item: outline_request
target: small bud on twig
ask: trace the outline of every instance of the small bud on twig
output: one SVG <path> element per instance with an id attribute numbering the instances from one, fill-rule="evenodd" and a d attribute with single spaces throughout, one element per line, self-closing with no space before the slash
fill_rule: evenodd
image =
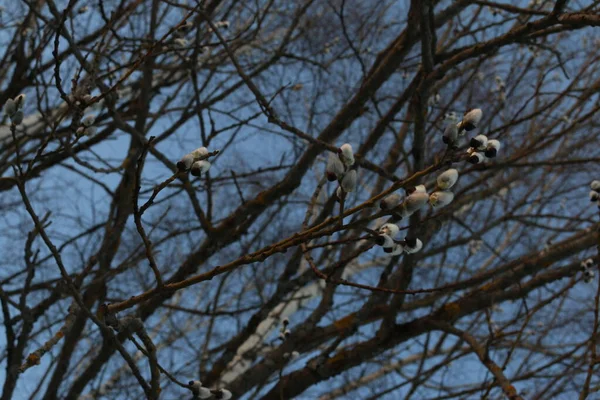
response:
<path id="1" fill-rule="evenodd" d="M 470 141 L 469 145 L 474 148 L 478 150 L 485 150 L 487 146 L 488 142 L 488 140 L 487 136 L 483 135 L 478 135 L 473 138 Z"/>
<path id="2" fill-rule="evenodd" d="M 344 166 L 342 162 L 339 157 L 333 153 L 329 153 L 328 160 L 326 168 L 326 173 L 328 181 L 335 181 L 344 174 Z"/>
<path id="3" fill-rule="evenodd" d="M 450 169 L 438 176 L 437 181 L 437 185 L 439 189 L 445 190 L 449 189 L 453 187 L 457 181 L 459 175 L 457 169 Z"/>
<path id="4" fill-rule="evenodd" d="M 501 145 L 499 141 L 497 140 L 489 140 L 484 155 L 489 158 L 493 158 L 496 157 L 497 153 L 500 149 Z"/>
<path id="5" fill-rule="evenodd" d="M 475 129 L 481 120 L 482 116 L 482 109 L 472 109 L 465 113 L 462 121 L 457 125 L 459 131 L 465 130 L 466 131 L 470 131 Z"/>
<path id="6" fill-rule="evenodd" d="M 391 209 L 396 207 L 400 204 L 402 200 L 402 196 L 400 194 L 394 193 L 390 195 L 381 200 L 380 204 L 380 208 L 384 210 L 386 210 Z"/>
<path id="7" fill-rule="evenodd" d="M 421 250 L 423 246 L 422 240 L 418 239 L 407 239 L 409 238 L 405 239 L 405 244 L 404 251 L 409 254 L 412 254 L 417 252 Z"/>
<path id="8" fill-rule="evenodd" d="M 432 193 L 429 198 L 429 202 L 433 208 L 439 207 L 443 207 L 449 204 L 453 201 L 454 197 L 453 193 L 449 191 L 437 191 Z"/>
<path id="9" fill-rule="evenodd" d="M 356 189 L 357 183 L 357 171 L 353 169 L 346 173 L 342 179 L 341 184 L 342 189 L 346 192 L 352 192 Z"/>
<path id="10" fill-rule="evenodd" d="M 353 165 L 355 161 L 352 147 L 350 144 L 346 143 L 339 148 L 339 156 L 341 160 L 344 164 L 345 165 L 349 167 Z"/>
<path id="11" fill-rule="evenodd" d="M 197 161 L 192 164 L 190 171 L 192 175 L 198 177 L 206 173 L 210 169 L 211 165 L 210 161 L 204 160 L 200 160 L 202 161 Z"/>

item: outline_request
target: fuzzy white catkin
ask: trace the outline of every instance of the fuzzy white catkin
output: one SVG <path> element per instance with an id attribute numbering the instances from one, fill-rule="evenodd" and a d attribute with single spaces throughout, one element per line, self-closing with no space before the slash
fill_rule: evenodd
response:
<path id="1" fill-rule="evenodd" d="M 174 42 L 177 46 L 182 47 L 183 47 L 187 46 L 188 42 L 185 38 L 178 38 L 174 40 Z"/>
<path id="2" fill-rule="evenodd" d="M 355 170 L 349 170 L 344 176 L 341 182 L 341 186 L 345 192 L 352 192 L 356 189 L 357 183 L 357 171 Z"/>
<path id="3" fill-rule="evenodd" d="M 484 153 L 486 157 L 491 158 L 492 158 L 496 157 L 497 153 L 500 149 L 501 145 L 499 141 L 494 139 L 488 141 L 487 146 Z"/>
<path id="4" fill-rule="evenodd" d="M 340 155 L 343 162 L 346 166 L 351 166 L 353 165 L 355 161 L 352 146 L 348 143 L 344 143 L 340 148 Z"/>
<path id="5" fill-rule="evenodd" d="M 443 173 L 438 176 L 437 181 L 437 186 L 441 189 L 445 190 L 449 189 L 453 187 L 457 181 L 459 175 L 457 169 L 449 169 Z"/>
<path id="6" fill-rule="evenodd" d="M 200 160 L 202 161 L 197 161 L 192 164 L 191 170 L 191 174 L 194 176 L 199 176 L 206 173 L 210 169 L 211 165 L 210 161 L 204 160 Z"/>
<path id="7" fill-rule="evenodd" d="M 196 160 L 197 160 L 202 157 L 207 155 L 209 153 L 207 148 L 205 147 L 201 147 L 195 150 L 190 153 L 194 158 Z"/>
<path id="8" fill-rule="evenodd" d="M 402 196 L 398 193 L 394 193 L 390 195 L 381 200 L 380 204 L 380 208 L 383 209 L 391 209 L 396 207 L 400 204 L 402 200 Z"/>
<path id="9" fill-rule="evenodd" d="M 396 224 L 390 223 L 386 223 L 379 229 L 379 233 L 388 235 L 393 238 L 394 237 L 399 233 L 399 228 Z"/>
<path id="10" fill-rule="evenodd" d="M 25 102 L 26 98 L 26 95 L 24 94 L 19 94 L 18 96 L 14 98 L 15 103 L 17 104 L 18 108 L 21 108 Z"/>
<path id="11" fill-rule="evenodd" d="M 414 240 L 416 241 L 415 245 L 413 247 L 409 246 L 408 245 L 404 247 L 404 251 L 409 254 L 412 254 L 417 252 L 421 250 L 423 246 L 423 244 L 421 240 L 419 239 Z"/>
<path id="12" fill-rule="evenodd" d="M 467 161 L 473 164 L 477 164 L 482 162 L 485 160 L 485 156 L 482 153 L 478 152 L 475 151 L 474 153 L 473 151 Z"/>
<path id="13" fill-rule="evenodd" d="M 5 104 L 4 107 L 4 112 L 10 117 L 15 114 L 17 110 L 17 106 L 13 99 L 8 99 Z"/>
<path id="14" fill-rule="evenodd" d="M 181 25 L 178 29 L 182 31 L 188 31 L 193 27 L 193 23 L 191 21 L 187 21 Z"/>
<path id="15" fill-rule="evenodd" d="M 470 146 L 477 149 L 478 150 L 484 150 L 486 149 L 488 144 L 488 140 L 487 136 L 483 135 L 478 135 L 473 138 L 472 138 L 470 142 Z"/>
<path id="16" fill-rule="evenodd" d="M 500 141 L 496 140 L 497 139 L 493 139 L 488 141 L 487 146 L 489 148 L 493 148 L 497 150 L 498 152 L 500 149 L 501 145 Z"/>
<path id="17" fill-rule="evenodd" d="M 427 193 L 425 185 L 422 185 L 422 184 L 415 187 L 406 188 L 405 190 L 407 194 L 407 196 L 412 194 L 415 193 Z"/>
<path id="18" fill-rule="evenodd" d="M 594 263 L 593 259 L 589 258 L 586 260 L 581 262 L 580 264 L 581 268 L 583 271 L 587 270 L 592 267 Z"/>
<path id="19" fill-rule="evenodd" d="M 589 197 L 591 202 L 597 201 L 600 197 L 600 196 L 597 191 L 591 190 L 589 193 Z"/>
<path id="20" fill-rule="evenodd" d="M 194 162 L 194 157 L 192 153 L 185 155 L 177 164 L 178 169 L 181 170 L 189 170 Z"/>
<path id="21" fill-rule="evenodd" d="M 456 122 L 450 121 L 447 125 L 444 131 L 443 138 L 443 142 L 447 144 L 452 143 L 457 141 L 458 135 L 458 128 L 455 123 Z"/>
<path id="22" fill-rule="evenodd" d="M 392 248 L 395 244 L 394 240 L 388 235 L 386 234 L 382 235 L 382 236 L 384 240 L 383 245 L 382 243 L 381 247 L 386 248 Z"/>
<path id="23" fill-rule="evenodd" d="M 459 124 L 459 129 L 463 129 L 468 131 L 476 128 L 482 118 L 482 110 L 477 108 L 478 109 L 473 109 L 469 111 L 464 115 L 463 120 Z"/>
<path id="24" fill-rule="evenodd" d="M 91 126 L 95 121 L 95 116 L 91 115 L 85 116 L 82 120 L 83 125 L 87 127 Z"/>
<path id="25" fill-rule="evenodd" d="M 326 171 L 329 178 L 331 175 L 331 178 L 336 177 L 330 180 L 334 180 L 343 175 L 344 171 L 344 166 L 338 155 L 333 153 L 329 153 Z"/>
<path id="26" fill-rule="evenodd" d="M 212 397 L 212 393 L 209 389 L 205 387 L 201 387 L 199 390 L 198 398 L 201 399 L 208 399 Z"/>
<path id="27" fill-rule="evenodd" d="M 426 189 L 425 185 L 424 185 L 420 184 L 422 185 L 417 185 L 415 188 L 414 193 L 426 193 Z"/>
<path id="28" fill-rule="evenodd" d="M 585 263 L 587 266 L 589 268 L 593 266 L 594 262 L 592 258 L 587 258 L 589 259 L 585 260 Z"/>
<path id="29" fill-rule="evenodd" d="M 600 180 L 593 180 L 590 185 L 590 186 L 592 190 L 599 191 L 600 189 Z"/>
<path id="30" fill-rule="evenodd" d="M 429 201 L 432 207 L 443 207 L 449 204 L 453 201 L 454 197 L 453 193 L 449 191 L 439 191 L 432 193 L 429 198 Z"/>
<path id="31" fill-rule="evenodd" d="M 396 244 L 392 249 L 392 252 L 388 254 L 390 254 L 390 256 L 394 256 L 402 254 L 404 251 L 404 246 L 400 244 Z"/>
<path id="32" fill-rule="evenodd" d="M 227 400 L 231 399 L 232 395 L 232 394 L 229 390 L 225 389 L 221 389 L 220 393 L 220 397 L 216 397 L 222 400 Z"/>
<path id="33" fill-rule="evenodd" d="M 408 213 L 413 213 L 417 211 L 423 207 L 427 202 L 429 200 L 429 196 L 425 193 L 415 191 L 415 192 L 408 196 L 403 203 L 403 209 Z"/>

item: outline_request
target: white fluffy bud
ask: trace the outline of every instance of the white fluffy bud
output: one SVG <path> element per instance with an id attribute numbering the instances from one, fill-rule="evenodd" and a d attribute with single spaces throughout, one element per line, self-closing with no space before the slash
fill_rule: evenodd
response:
<path id="1" fill-rule="evenodd" d="M 186 47 L 188 45 L 188 41 L 184 38 L 178 38 L 173 41 L 177 46 L 182 47 Z"/>
<path id="2" fill-rule="evenodd" d="M 484 153 L 486 157 L 491 158 L 492 158 L 496 157 L 497 153 L 500 149 L 501 145 L 499 141 L 494 139 L 495 140 L 489 140 L 487 144 L 487 146 Z"/>
<path id="3" fill-rule="evenodd" d="M 398 193 L 394 193 L 390 195 L 381 200 L 380 204 L 380 208 L 386 210 L 388 210 L 396 207 L 400 204 L 402 200 L 402 196 Z"/>
<path id="4" fill-rule="evenodd" d="M 458 127 L 454 124 L 456 123 L 452 121 L 447 124 L 447 125 L 444 131 L 443 138 L 443 142 L 446 144 L 450 144 L 456 142 L 458 137 Z"/>
<path id="5" fill-rule="evenodd" d="M 205 147 L 201 147 L 195 150 L 190 153 L 194 158 L 195 161 L 199 159 L 204 156 L 205 156 L 209 153 L 207 148 Z"/>
<path id="6" fill-rule="evenodd" d="M 183 171 L 190 169 L 194 161 L 194 157 L 192 153 L 185 155 L 177 164 L 177 166 L 178 170 Z"/>
<path id="7" fill-rule="evenodd" d="M 405 240 L 406 246 L 405 244 L 404 250 L 406 253 L 411 254 L 415 253 L 421 250 L 423 246 L 422 240 L 418 239 L 407 239 Z"/>
<path id="8" fill-rule="evenodd" d="M 596 191 L 600 191 L 600 180 L 593 180 L 590 185 L 591 189 Z"/>
<path id="9" fill-rule="evenodd" d="M 8 99 L 5 104 L 4 107 L 4 112 L 10 117 L 15 114 L 17 110 L 17 106 L 13 99 Z"/>
<path id="10" fill-rule="evenodd" d="M 198 398 L 201 399 L 208 399 L 212 397 L 212 393 L 209 389 L 205 387 L 201 387 L 199 391 Z"/>
<path id="11" fill-rule="evenodd" d="M 474 148 L 478 150 L 482 150 L 482 151 L 486 149 L 488 144 L 488 140 L 487 136 L 483 135 L 478 135 L 473 138 L 470 141 L 469 145 Z"/>
<path id="12" fill-rule="evenodd" d="M 473 164 L 477 164 L 482 162 L 485 160 L 485 156 L 482 153 L 474 151 L 471 154 L 467 160 L 469 163 Z"/>
<path id="13" fill-rule="evenodd" d="M 585 271 L 593 266 L 594 262 L 592 258 L 589 258 L 584 261 L 582 261 L 580 265 L 581 265 L 581 269 Z"/>
<path id="14" fill-rule="evenodd" d="M 387 248 L 392 248 L 395 244 L 395 243 L 392 237 L 386 234 L 384 234 L 380 236 L 383 238 L 383 242 L 381 245 L 384 249 Z"/>
<path id="15" fill-rule="evenodd" d="M 190 389 L 195 397 L 195 398 L 206 399 L 207 399 L 213 396 L 211 392 L 208 388 L 202 387 L 202 382 L 198 380 L 193 380 L 195 381 L 190 381 L 189 384 L 191 388 Z"/>
<path id="16" fill-rule="evenodd" d="M 425 185 L 421 185 L 423 184 L 416 186 L 415 188 L 415 192 L 418 193 L 426 193 L 426 189 Z"/>
<path id="17" fill-rule="evenodd" d="M 339 150 L 340 154 L 340 157 L 343 163 L 347 166 L 351 166 L 353 165 L 355 161 L 352 147 L 350 144 L 346 143 L 341 146 Z"/>
<path id="18" fill-rule="evenodd" d="M 432 207 L 443 207 L 449 204 L 453 201 L 454 197 L 453 193 L 449 191 L 439 191 L 432 193 L 429 198 L 429 201 Z"/>
<path id="19" fill-rule="evenodd" d="M 589 197 L 591 202 L 598 201 L 600 199 L 600 195 L 595 191 L 593 190 L 589 192 Z"/>
<path id="20" fill-rule="evenodd" d="M 182 25 L 177 28 L 182 31 L 187 32 L 193 28 L 193 23 L 190 21 L 186 21 L 186 22 L 182 24 Z"/>
<path id="21" fill-rule="evenodd" d="M 333 153 L 329 153 L 327 165 L 326 170 L 327 179 L 330 181 L 334 181 L 343 175 L 344 171 L 344 166 L 338 155 Z"/>
<path id="22" fill-rule="evenodd" d="M 388 253 L 392 256 L 394 256 L 402 254 L 404 251 L 404 246 L 400 244 L 396 244 L 392 249 L 391 253 Z"/>
<path id="23" fill-rule="evenodd" d="M 25 94 L 19 94 L 18 96 L 14 98 L 14 100 L 18 108 L 22 108 L 25 102 L 26 96 Z"/>
<path id="24" fill-rule="evenodd" d="M 345 192 L 352 192 L 356 189 L 357 183 L 357 171 L 355 170 L 349 170 L 344 176 L 341 182 L 341 186 Z"/>
<path id="25" fill-rule="evenodd" d="M 411 214 L 419 210 L 428 202 L 429 196 L 425 193 L 415 191 L 405 199 L 402 205 L 403 209 L 408 213 Z"/>
<path id="26" fill-rule="evenodd" d="M 95 121 L 95 116 L 91 115 L 88 115 L 82 119 L 82 124 L 87 127 L 91 126 Z"/>
<path id="27" fill-rule="evenodd" d="M 194 380 L 189 382 L 189 386 L 191 386 L 192 391 L 197 390 L 199 390 L 202 386 L 202 382 L 198 380 Z"/>
<path id="28" fill-rule="evenodd" d="M 389 223 L 387 223 L 380 227 L 379 232 L 381 234 L 389 235 L 389 236 L 393 238 L 394 237 L 399 233 L 399 227 L 395 224 Z"/>
<path id="29" fill-rule="evenodd" d="M 215 394 L 215 398 L 218 399 L 223 400 L 227 400 L 231 399 L 232 395 L 232 394 L 229 390 L 225 389 L 221 389 Z"/>
<path id="30" fill-rule="evenodd" d="M 209 161 L 205 160 L 200 160 L 202 161 L 197 161 L 193 163 L 191 167 L 191 171 L 190 171 L 193 176 L 202 176 L 200 175 L 207 173 L 211 166 L 211 164 Z"/>
<path id="31" fill-rule="evenodd" d="M 458 129 L 461 130 L 471 131 L 471 130 L 475 129 L 481 120 L 482 116 L 482 109 L 473 109 L 465 113 L 462 121 L 457 125 Z"/>
<path id="32" fill-rule="evenodd" d="M 438 176 L 437 181 L 437 186 L 441 189 L 445 190 L 449 189 L 454 186 L 457 181 L 459 175 L 457 169 L 450 169 Z"/>
<path id="33" fill-rule="evenodd" d="M 406 189 L 407 195 L 410 195 L 414 193 L 426 193 L 426 189 L 425 185 L 422 185 L 422 184 L 415 187 L 410 188 Z"/>

